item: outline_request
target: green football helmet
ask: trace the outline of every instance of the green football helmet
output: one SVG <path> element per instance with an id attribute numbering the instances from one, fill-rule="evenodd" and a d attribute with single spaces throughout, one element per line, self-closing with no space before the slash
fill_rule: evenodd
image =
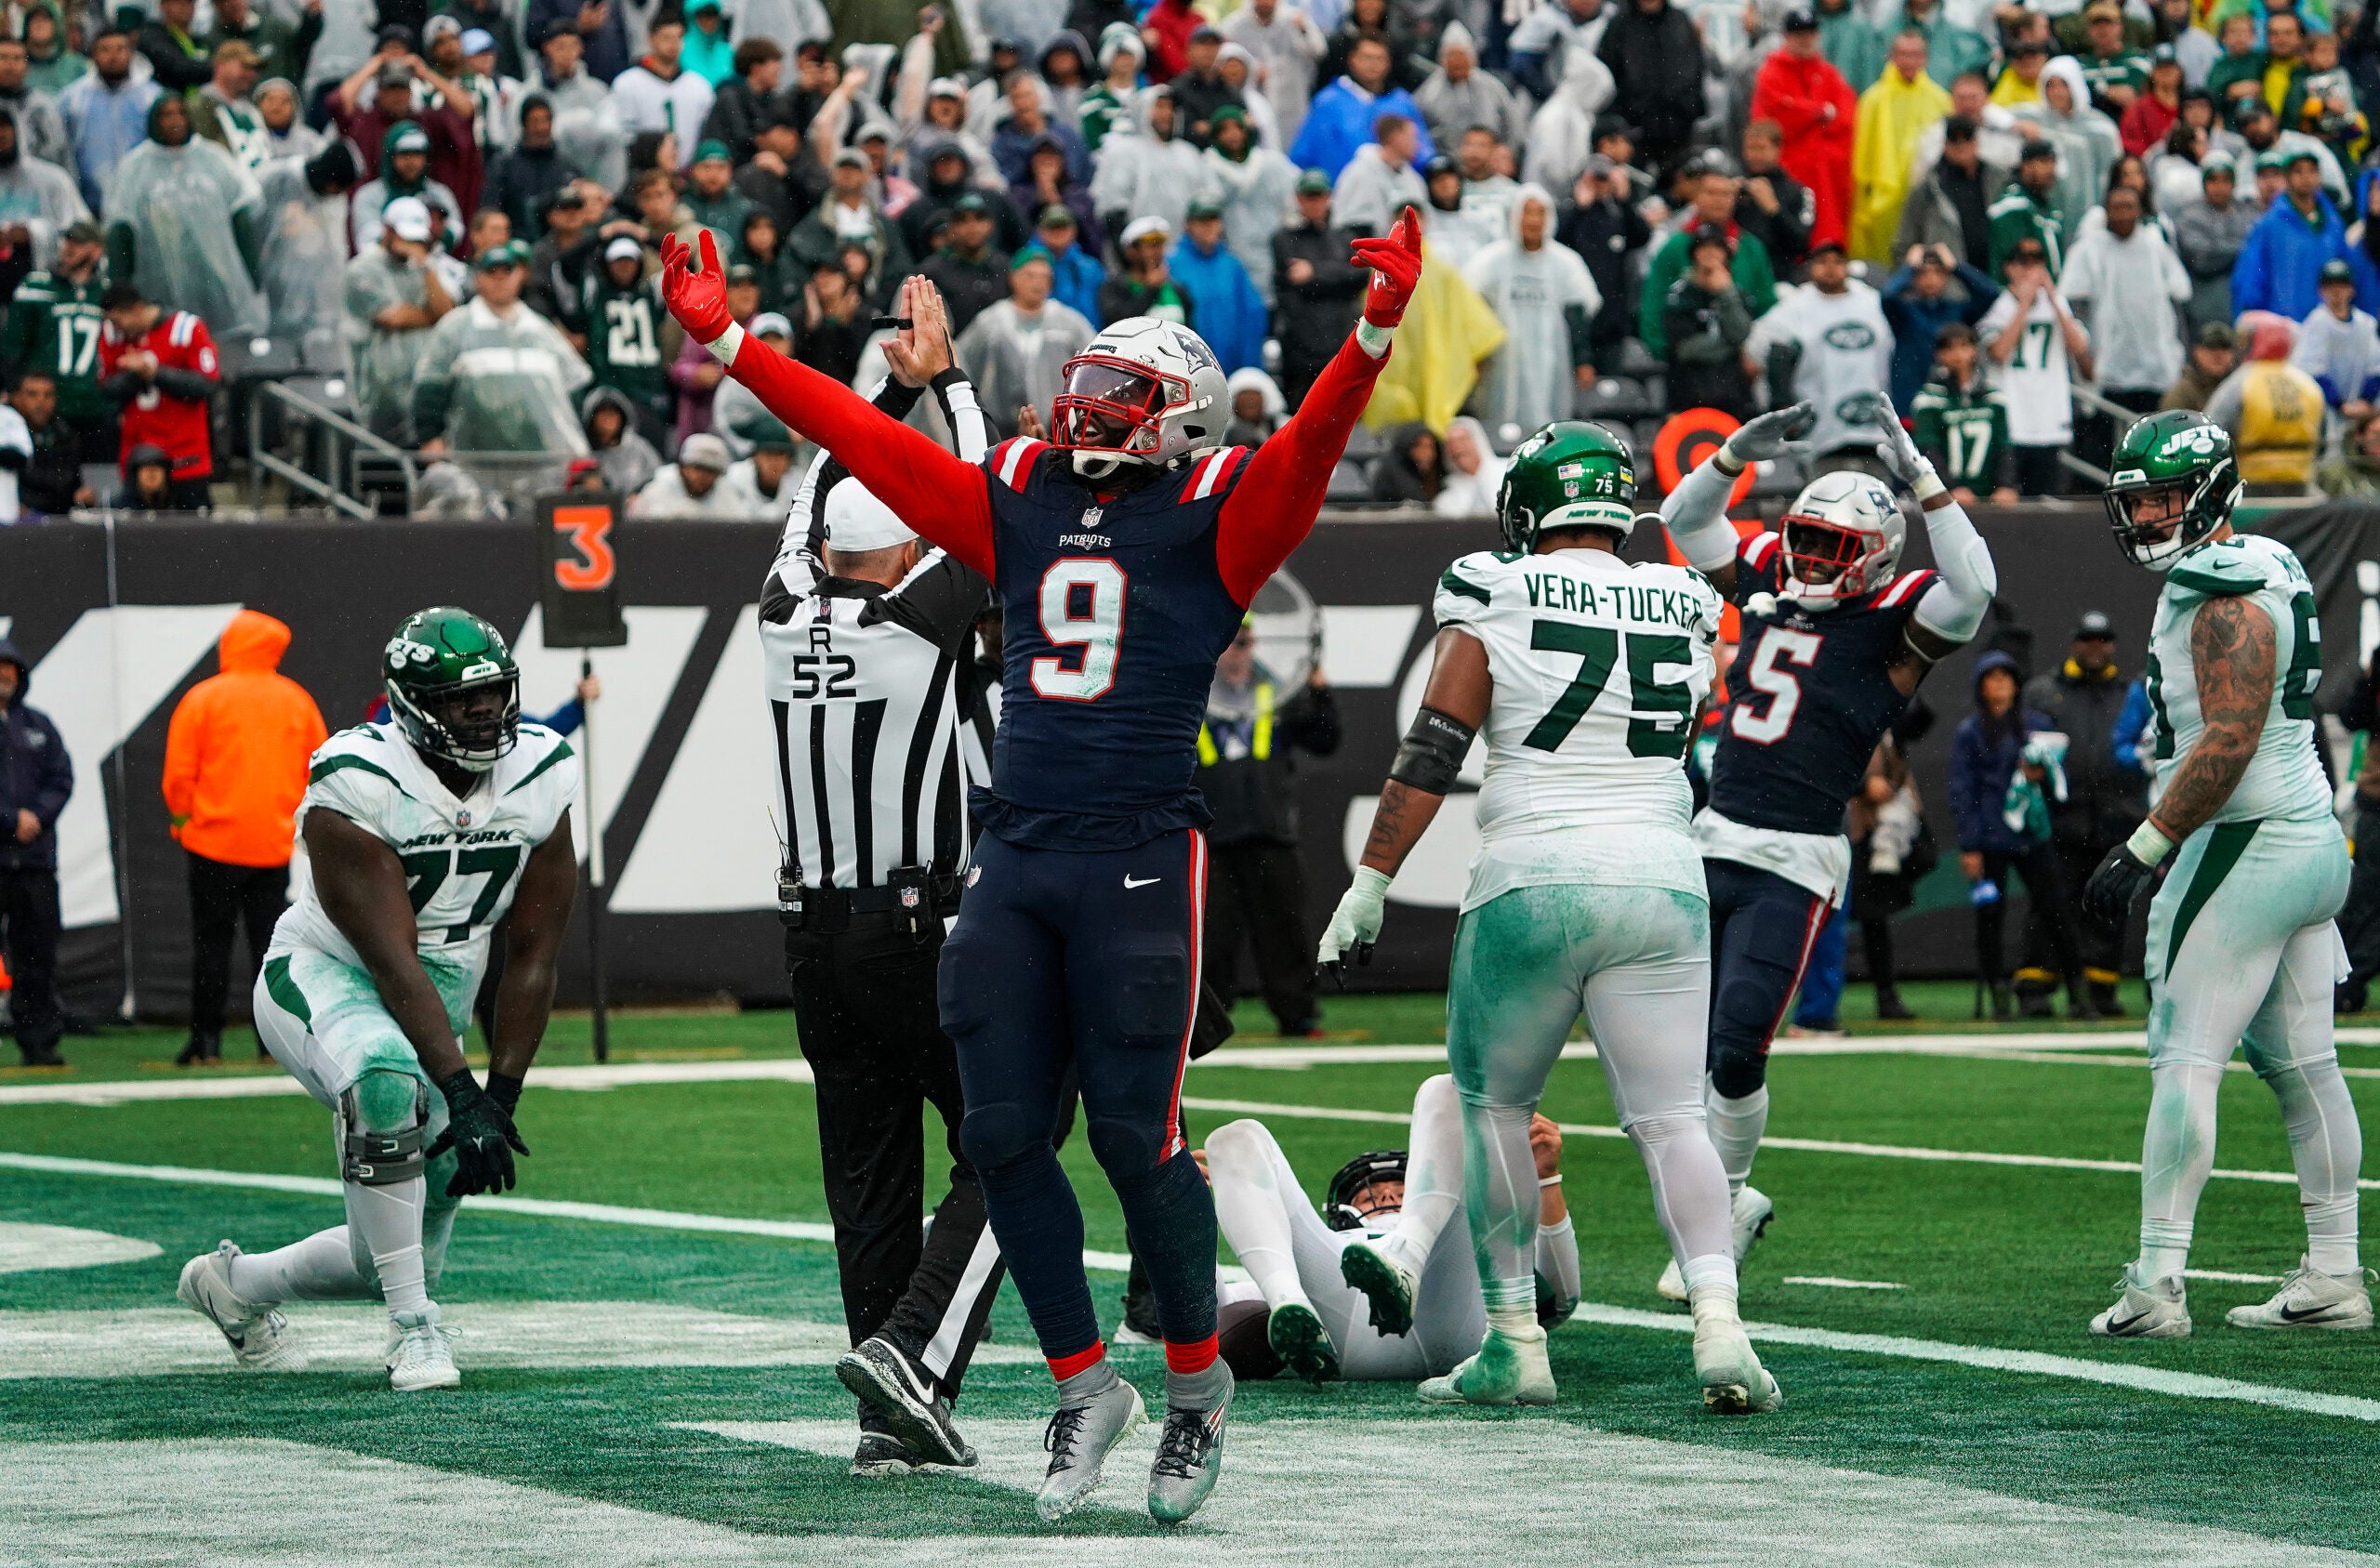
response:
<path id="1" fill-rule="evenodd" d="M 518 668 L 501 635 L 487 621 L 455 607 L 434 607 L 412 614 L 400 625 L 384 649 L 384 685 L 393 718 L 409 742 L 423 754 L 475 772 L 488 770 L 517 744 L 520 712 Z M 473 698 L 492 690 L 502 697 L 498 706 Z"/>
<path id="2" fill-rule="evenodd" d="M 2119 547 L 2135 562 L 2161 573 L 2225 524 L 2242 492 L 2231 438 L 2225 428 L 2198 411 L 2175 410 L 2152 414 L 2134 425 L 2116 445 L 2103 498 Z"/>
<path id="3" fill-rule="evenodd" d="M 1523 442 L 1510 456 L 1498 494 L 1497 513 L 1507 549 L 1519 554 L 1531 553 L 1540 534 L 1564 528 L 1593 527 L 1607 530 L 1624 542 L 1634 528 L 1636 485 L 1632 454 L 1626 441 L 1605 428 L 1585 421 L 1567 420 L 1549 424 Z"/>

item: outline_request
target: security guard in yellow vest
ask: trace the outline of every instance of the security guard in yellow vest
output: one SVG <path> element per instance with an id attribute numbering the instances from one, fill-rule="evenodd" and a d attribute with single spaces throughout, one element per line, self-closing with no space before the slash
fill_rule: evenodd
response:
<path id="1" fill-rule="evenodd" d="M 2219 387 L 2207 402 L 2208 415 L 2232 431 L 2240 474 L 2249 495 L 2287 496 L 2306 494 L 2322 437 L 2325 403 L 2320 385 L 2288 360 L 2295 332 L 2294 324 L 2263 312 L 2251 312 L 2251 360 Z"/>
<path id="2" fill-rule="evenodd" d="M 1218 995 L 1236 998 L 1238 954 L 1244 942 L 1253 950 L 1261 990 L 1283 1036 L 1304 1036 L 1316 1033 L 1311 935 L 1306 928 L 1293 754 L 1298 749 L 1327 757 L 1341 744 L 1341 718 L 1318 663 L 1304 687 L 1283 697 L 1274 675 L 1257 662 L 1253 624 L 1245 624 L 1219 663 L 1198 741 L 1197 784 L 1215 820 L 1208 831 L 1210 858 L 1205 935 L 1206 978 Z"/>

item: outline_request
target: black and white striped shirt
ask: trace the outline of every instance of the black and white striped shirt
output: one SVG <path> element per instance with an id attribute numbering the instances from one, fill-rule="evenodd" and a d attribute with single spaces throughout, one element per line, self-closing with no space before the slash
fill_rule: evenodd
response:
<path id="1" fill-rule="evenodd" d="M 896 868 L 921 867 L 941 875 L 956 874 L 967 861 L 966 772 L 960 748 L 959 666 L 972 656 L 972 628 L 988 596 L 985 580 L 939 549 L 930 549 L 902 582 L 892 586 L 832 576 L 824 564 L 822 519 L 826 496 L 835 484 L 858 482 L 822 452 L 797 494 L 760 608 L 765 685 L 774 724 L 777 773 L 774 795 L 781 843 L 805 887 L 850 889 L 884 885 Z M 951 371 L 933 389 L 963 459 L 980 460 L 991 435 L 967 380 Z M 895 419 L 906 415 L 920 393 L 888 382 L 874 401 Z"/>

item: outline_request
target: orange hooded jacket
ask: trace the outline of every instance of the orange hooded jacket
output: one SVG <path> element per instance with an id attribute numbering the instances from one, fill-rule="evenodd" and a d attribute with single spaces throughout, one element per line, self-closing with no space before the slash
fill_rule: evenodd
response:
<path id="1" fill-rule="evenodd" d="M 292 856 L 295 811 L 306 790 L 310 758 L 328 735 L 316 705 L 303 688 L 276 671 L 292 637 L 287 626 L 264 613 L 245 609 L 234 616 L 218 643 L 221 673 L 198 684 L 180 702 L 170 721 L 162 789 L 178 843 L 195 854 L 229 864 L 260 867 L 286 864 Z"/>

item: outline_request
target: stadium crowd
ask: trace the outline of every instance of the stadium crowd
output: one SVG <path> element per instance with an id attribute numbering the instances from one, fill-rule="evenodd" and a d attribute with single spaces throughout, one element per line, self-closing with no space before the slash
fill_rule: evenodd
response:
<path id="1" fill-rule="evenodd" d="M 875 322 L 909 274 L 930 276 L 951 303 L 963 359 L 1005 435 L 1101 324 L 1139 313 L 1187 322 L 1231 376 L 1235 441 L 1253 444 L 1284 421 L 1355 316 L 1364 281 L 1348 243 L 1417 206 L 1431 247 L 1423 308 L 1333 496 L 1480 513 L 1519 434 L 1574 411 L 1646 436 L 1671 412 L 1712 406 L 1739 417 L 1805 396 L 1825 410 L 1811 455 L 1866 443 L 1835 410 L 1850 392 L 1888 385 L 1938 467 L 1974 497 L 2054 494 L 2078 484 L 2061 452 L 2104 463 L 2122 411 L 2202 406 L 2233 429 L 2248 481 L 2268 494 L 2380 491 L 2380 252 L 2368 104 L 2380 93 L 2375 18 L 2341 0 L 1822 0 L 1812 8 L 1758 0 L 971 0 L 915 7 L 877 0 L 152 0 L 119 7 L 20 0 L 0 11 L 0 352 L 11 390 L 0 418 L 0 514 L 57 515 L 99 500 L 177 510 L 206 504 L 236 373 L 272 346 L 376 435 L 424 455 L 545 453 L 654 514 L 753 515 L 787 499 L 792 439 L 672 323 L 657 297 L 660 240 L 709 228 L 731 260 L 731 305 L 748 329 L 839 379 L 870 385 L 883 368 Z"/>

